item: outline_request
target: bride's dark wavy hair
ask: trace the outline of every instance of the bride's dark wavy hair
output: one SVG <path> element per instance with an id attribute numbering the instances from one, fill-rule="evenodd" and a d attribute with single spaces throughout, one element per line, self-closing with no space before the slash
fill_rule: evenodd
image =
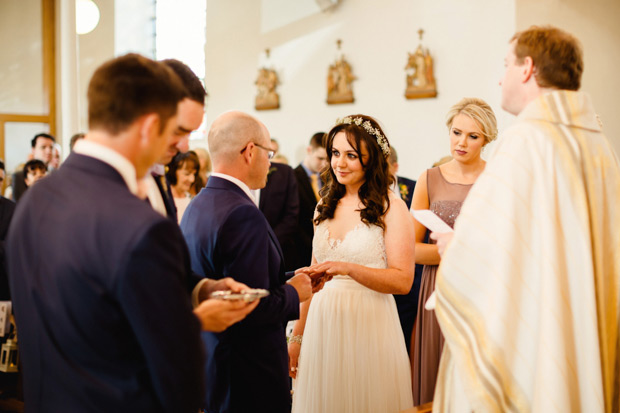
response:
<path id="1" fill-rule="evenodd" d="M 385 229 L 384 216 L 389 208 L 388 188 L 393 184 L 394 178 L 389 171 L 388 155 L 384 154 L 375 136 L 370 134 L 361 126 L 352 123 L 350 124 L 339 124 L 332 128 L 325 138 L 325 146 L 329 163 L 329 167 L 321 173 L 321 178 L 325 183 L 320 192 L 323 201 L 317 206 L 318 215 L 313 221 L 317 225 L 324 220 L 333 218 L 338 203 L 345 193 L 345 186 L 339 183 L 331 166 L 333 138 L 340 132 L 345 132 L 347 140 L 356 153 L 364 170 L 365 180 L 358 192 L 359 197 L 364 207 L 360 212 L 362 223 L 373 224 Z M 363 122 L 367 121 L 385 137 L 383 130 L 374 118 L 364 115 L 358 114 L 349 116 L 350 119 L 361 118 Z M 362 157 L 361 146 L 364 142 L 369 155 L 365 163 Z M 386 136 L 386 143 L 389 148 L 389 143 Z"/>

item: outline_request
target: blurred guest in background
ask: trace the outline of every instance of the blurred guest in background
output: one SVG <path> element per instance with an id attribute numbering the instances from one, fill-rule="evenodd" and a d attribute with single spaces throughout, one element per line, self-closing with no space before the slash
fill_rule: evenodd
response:
<path id="1" fill-rule="evenodd" d="M 255 191 L 259 209 L 264 214 L 280 244 L 284 258 L 285 271 L 293 271 L 302 266 L 299 262 L 295 245 L 298 234 L 298 228 L 299 204 L 297 182 L 292 168 L 286 164 L 272 163 L 269 170 L 265 187 Z"/>
<path id="2" fill-rule="evenodd" d="M 0 197 L 0 301 L 5 301 L 11 299 L 8 281 L 5 253 L 5 241 L 10 223 L 15 209 L 15 203 L 7 198 Z M 0 161 L 0 188 L 1 188 L 6 175 L 5 171 L 4 162 Z"/>
<path id="3" fill-rule="evenodd" d="M 274 138 L 271 138 L 271 142 L 272 146 L 275 150 L 275 152 L 274 156 L 271 161 L 273 163 L 280 163 L 288 165 L 289 164 L 288 160 L 279 150 L 279 145 L 278 141 Z"/>
<path id="4" fill-rule="evenodd" d="M 53 147 L 53 153 L 52 158 L 48 165 L 48 171 L 51 172 L 58 169 L 61 163 L 61 155 L 62 149 L 60 144 L 56 143 L 55 143 Z"/>
<path id="5" fill-rule="evenodd" d="M 300 267 L 310 265 L 312 254 L 312 241 L 314 234 L 313 218 L 317 202 L 320 198 L 319 191 L 322 187 L 323 183 L 320 177 L 320 173 L 328 167 L 328 160 L 324 142 L 325 132 L 317 132 L 311 137 L 304 160 L 294 169 L 299 195 L 299 217 L 298 224 L 299 230 L 295 242 L 297 250 L 298 263 Z"/>
<path id="6" fill-rule="evenodd" d="M 25 182 L 27 189 L 33 185 L 38 181 L 45 177 L 47 173 L 47 167 L 44 162 L 37 159 L 34 159 L 27 162 L 24 166 L 23 170 L 23 174 L 25 178 L 24 182 Z"/>
<path id="7" fill-rule="evenodd" d="M 180 223 L 183 215 L 193 196 L 190 192 L 192 186 L 195 182 L 199 168 L 199 159 L 195 152 L 189 151 L 184 153 L 180 153 L 176 155 L 168 166 L 168 170 L 166 173 L 166 177 L 171 186 L 171 190 L 173 198 L 177 211 L 178 222 Z"/>
<path id="8" fill-rule="evenodd" d="M 209 176 L 212 170 L 212 164 L 210 156 L 207 150 L 199 147 L 192 150 L 195 152 L 199 160 L 200 166 L 196 179 L 190 190 L 193 197 L 198 194 L 202 188 L 206 186 Z"/>
<path id="9" fill-rule="evenodd" d="M 35 135 L 31 142 L 31 151 L 27 160 L 36 159 L 42 161 L 45 167 L 51 162 L 53 155 L 53 149 L 55 142 L 55 138 L 51 135 L 47 133 L 40 133 Z M 12 187 L 11 196 L 13 200 L 18 201 L 27 187 L 25 184 L 25 178 L 22 168 L 18 168 L 13 175 L 11 182 Z"/>
<path id="10" fill-rule="evenodd" d="M 75 134 L 70 138 L 69 147 L 71 152 L 72 151 L 73 151 L 74 146 L 77 141 L 84 138 L 85 137 L 85 133 L 80 132 Z"/>
<path id="11" fill-rule="evenodd" d="M 415 189 L 416 181 L 408 178 L 402 177 L 397 175 L 399 168 L 398 160 L 398 156 L 396 151 L 394 147 L 392 147 L 391 150 L 388 161 L 389 161 L 390 172 L 395 179 L 394 184 L 392 187 L 393 192 L 400 196 L 406 204 L 408 208 L 410 208 L 413 194 Z"/>

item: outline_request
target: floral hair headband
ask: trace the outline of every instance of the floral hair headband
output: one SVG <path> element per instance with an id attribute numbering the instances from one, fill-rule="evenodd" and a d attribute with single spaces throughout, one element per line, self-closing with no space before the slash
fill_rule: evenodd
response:
<path id="1" fill-rule="evenodd" d="M 390 148 L 386 138 L 383 136 L 378 128 L 374 128 L 369 120 L 364 120 L 360 117 L 345 117 L 336 121 L 336 125 L 347 124 L 354 124 L 361 127 L 365 129 L 367 133 L 376 137 L 376 140 L 382 151 L 385 156 L 389 156 L 390 152 Z"/>

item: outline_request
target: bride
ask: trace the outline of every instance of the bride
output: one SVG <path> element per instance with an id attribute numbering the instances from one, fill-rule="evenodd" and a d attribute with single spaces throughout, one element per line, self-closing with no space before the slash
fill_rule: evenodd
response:
<path id="1" fill-rule="evenodd" d="M 393 179 L 388 170 L 389 143 L 379 125 L 373 118 L 361 114 L 341 119 L 326 137 L 326 148 L 331 167 L 323 173 L 324 188 L 314 219 L 315 226 L 312 266 L 298 270 L 308 272 L 314 279 L 325 283 L 323 289 L 301 305 L 300 319 L 296 322 L 289 342 L 290 376 L 296 379 L 293 401 L 293 413 L 344 412 L 396 412 L 412 407 L 410 368 L 393 294 L 405 294 L 411 289 L 414 273 L 414 232 L 411 218 L 404 202 L 389 190 Z"/>

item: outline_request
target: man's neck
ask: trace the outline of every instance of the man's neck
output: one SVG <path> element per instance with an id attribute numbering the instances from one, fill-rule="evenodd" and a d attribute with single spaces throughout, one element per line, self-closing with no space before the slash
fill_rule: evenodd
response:
<path id="1" fill-rule="evenodd" d="M 245 168 L 243 168 L 239 165 L 221 165 L 213 168 L 213 172 L 223 174 L 235 178 L 242 182 L 250 188 L 249 181 L 249 177 L 247 173 Z"/>
<path id="2" fill-rule="evenodd" d="M 117 135 L 113 135 L 105 131 L 100 130 L 90 131 L 84 139 L 90 141 L 92 141 L 108 148 L 118 153 L 129 161 L 133 165 L 136 170 L 136 174 L 138 178 L 142 178 L 147 172 L 151 165 L 146 166 L 141 164 L 139 161 L 139 152 L 140 150 L 137 139 L 132 136 L 132 128 L 122 132 Z"/>
<path id="3" fill-rule="evenodd" d="M 551 88 L 541 87 L 534 81 L 531 87 L 529 87 L 524 95 L 524 99 L 519 112 L 514 115 L 518 116 L 529 104 L 545 94 L 550 93 L 559 89 Z"/>

